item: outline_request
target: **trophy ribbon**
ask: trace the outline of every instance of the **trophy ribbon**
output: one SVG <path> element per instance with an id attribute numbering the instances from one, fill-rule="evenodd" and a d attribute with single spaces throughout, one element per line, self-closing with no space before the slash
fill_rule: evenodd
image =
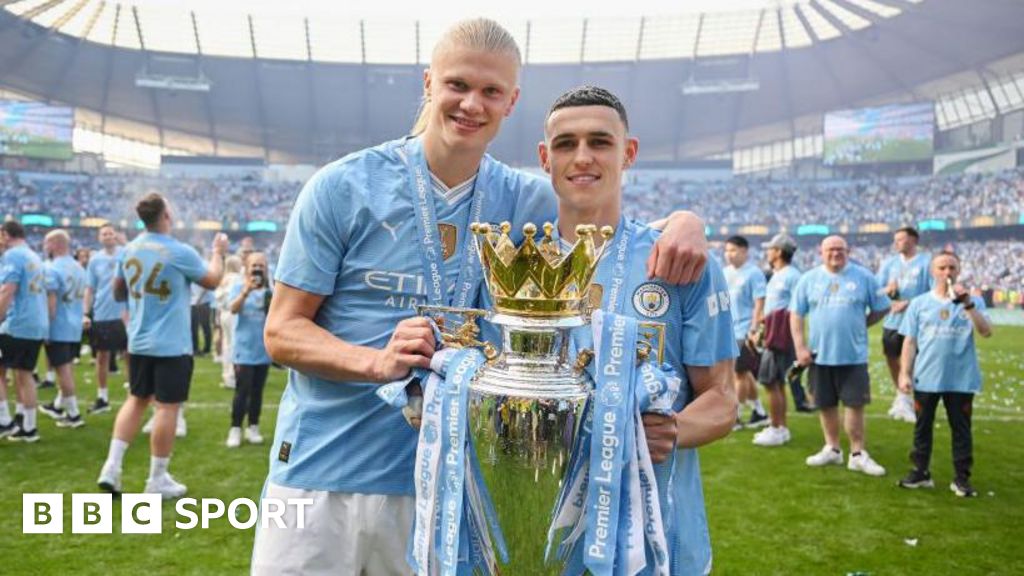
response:
<path id="1" fill-rule="evenodd" d="M 662 516 L 662 501 L 671 511 L 671 499 L 660 496 L 642 422 L 642 413 L 673 414 L 672 407 L 682 382 L 668 364 L 659 367 L 648 361 L 635 367 L 633 352 L 637 339 L 636 319 L 596 310 L 592 319 L 595 346 L 598 351 L 594 375 L 595 391 L 578 441 L 571 456 L 569 471 L 556 504 L 548 537 L 548 556 L 559 534 L 566 534 L 558 544 L 558 556 L 567 559 L 565 574 L 582 574 L 586 569 L 596 575 L 635 575 L 651 565 L 648 573 L 668 576 L 669 557 L 665 526 Z"/>
<path id="2" fill-rule="evenodd" d="M 454 576 L 479 571 L 495 574 L 498 556 L 507 563 L 507 551 L 490 495 L 483 480 L 471 438 L 467 433 L 468 421 L 466 414 L 469 383 L 485 359 L 481 352 L 472 348 L 438 350 L 431 360 L 431 371 L 420 380 L 423 391 L 422 419 L 415 461 L 415 518 L 407 559 L 417 574 Z M 380 387 L 377 395 L 395 408 L 403 408 L 409 400 L 406 388 L 416 374 Z"/>

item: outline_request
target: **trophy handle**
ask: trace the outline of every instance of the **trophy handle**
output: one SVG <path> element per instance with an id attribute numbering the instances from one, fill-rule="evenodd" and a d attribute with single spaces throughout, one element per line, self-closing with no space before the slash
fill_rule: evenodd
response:
<path id="1" fill-rule="evenodd" d="M 462 308 L 446 306 L 421 304 L 416 306 L 417 315 L 428 317 L 434 320 L 441 333 L 443 344 L 448 347 L 457 348 L 477 347 L 481 349 L 485 357 L 489 361 L 494 359 L 498 356 L 498 352 L 491 343 L 478 340 L 480 331 L 478 323 L 479 318 L 489 318 L 492 314 L 486 310 L 471 308 Z M 456 326 L 450 326 L 447 320 L 448 316 L 456 316 L 461 318 L 461 322 Z"/>

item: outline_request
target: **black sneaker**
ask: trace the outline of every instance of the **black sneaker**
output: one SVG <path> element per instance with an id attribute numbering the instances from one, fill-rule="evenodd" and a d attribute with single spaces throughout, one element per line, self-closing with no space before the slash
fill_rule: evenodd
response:
<path id="1" fill-rule="evenodd" d="M 977 496 L 977 492 L 975 490 L 966 479 L 956 478 L 950 485 L 950 489 L 957 497 L 973 497 Z"/>
<path id="2" fill-rule="evenodd" d="M 934 484 L 929 471 L 920 471 L 916 469 L 912 469 L 905 477 L 898 481 L 898 486 L 909 489 L 926 488 L 933 488 Z"/>
<path id="3" fill-rule="evenodd" d="M 73 417 L 66 415 L 55 423 L 58 428 L 78 428 L 84 426 L 85 422 L 80 414 Z"/>
<path id="4" fill-rule="evenodd" d="M 56 385 L 54 381 L 48 379 L 38 382 L 38 389 L 45 389 L 54 388 Z"/>
<path id="5" fill-rule="evenodd" d="M 38 441 L 40 438 L 37 429 L 27 431 L 19 427 L 14 433 L 10 434 L 7 438 L 8 441 L 17 442 L 33 443 Z"/>
<path id="6" fill-rule="evenodd" d="M 92 415 L 97 414 L 108 412 L 112 409 L 111 408 L 108 402 L 98 397 L 93 404 L 88 410 L 88 414 Z"/>
<path id="7" fill-rule="evenodd" d="M 749 419 L 745 426 L 747 428 L 757 428 L 769 425 L 769 418 L 767 414 L 753 410 Z"/>
<path id="8" fill-rule="evenodd" d="M 63 409 L 55 406 L 53 402 L 48 403 L 39 405 L 38 407 L 41 412 L 54 419 L 59 420 L 65 417 L 65 413 Z"/>
<path id="9" fill-rule="evenodd" d="M 14 420 L 13 420 L 6 425 L 0 425 L 0 438 L 4 438 L 9 436 L 15 432 L 18 428 L 18 427 Z"/>
<path id="10" fill-rule="evenodd" d="M 813 404 L 807 403 L 796 406 L 796 411 L 802 413 L 811 413 L 817 411 L 817 406 Z"/>

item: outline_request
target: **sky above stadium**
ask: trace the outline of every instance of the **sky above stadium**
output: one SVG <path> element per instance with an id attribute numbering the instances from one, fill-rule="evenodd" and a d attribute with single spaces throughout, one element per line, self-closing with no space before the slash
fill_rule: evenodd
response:
<path id="1" fill-rule="evenodd" d="M 420 0 L 392 0 L 385 2 L 339 2 L 331 0 L 294 0 L 287 2 L 276 0 L 217 0 L 216 4 L 205 0 L 134 0 L 133 5 L 166 7 L 176 5 L 189 9 L 195 8 L 207 11 L 213 8 L 227 12 L 300 13 L 304 15 L 327 14 L 357 18 L 396 18 L 424 20 L 452 21 L 471 16 L 487 16 L 495 18 L 517 18 L 606 17 L 754 10 L 792 5 L 802 0 L 631 0 L 627 2 L 601 2 L 577 0 L 523 0 L 483 3 L 478 0 L 447 0 L 440 2 L 424 2 Z"/>

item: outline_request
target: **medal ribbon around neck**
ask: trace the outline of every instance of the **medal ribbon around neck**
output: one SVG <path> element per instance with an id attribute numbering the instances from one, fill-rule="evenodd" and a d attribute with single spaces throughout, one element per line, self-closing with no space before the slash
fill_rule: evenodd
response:
<path id="1" fill-rule="evenodd" d="M 448 290 L 442 246 L 437 227 L 434 194 L 424 153 L 421 138 L 410 138 L 402 145 L 407 157 L 416 227 L 420 246 L 419 250 L 429 304 L 440 306 L 452 306 L 464 308 L 470 304 L 478 283 L 476 277 L 479 266 L 472 234 L 468 234 L 465 225 L 462 229 L 464 247 L 461 267 L 455 284 L 457 292 L 451 303 L 445 298 Z M 474 185 L 468 222 L 481 222 L 482 218 L 485 190 L 491 167 L 491 161 L 485 156 L 481 162 Z"/>

